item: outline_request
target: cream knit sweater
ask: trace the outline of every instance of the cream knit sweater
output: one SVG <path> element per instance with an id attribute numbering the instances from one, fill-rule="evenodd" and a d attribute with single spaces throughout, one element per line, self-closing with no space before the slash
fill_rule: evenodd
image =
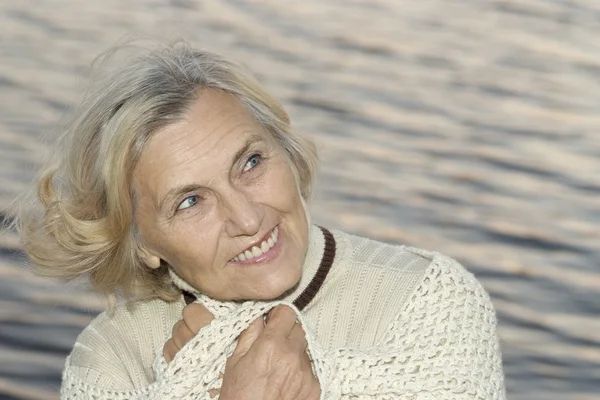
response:
<path id="1" fill-rule="evenodd" d="M 413 248 L 394 246 L 334 231 L 337 250 L 333 265 L 322 286 L 310 303 L 301 312 L 291 303 L 309 284 L 318 268 L 324 250 L 324 237 L 319 228 L 311 227 L 309 247 L 301 280 L 293 292 L 280 301 L 233 303 L 218 302 L 198 294 L 199 300 L 215 315 L 215 319 L 182 349 L 169 365 L 162 358 L 162 346 L 169 337 L 173 326 L 181 317 L 184 302 L 167 303 L 159 300 L 138 303 L 132 307 L 119 306 L 113 316 L 102 313 L 82 332 L 66 362 L 61 391 L 61 399 L 211 399 L 207 392 L 222 385 L 219 376 L 235 346 L 237 336 L 253 321 L 278 304 L 285 303 L 295 309 L 307 335 L 309 355 L 321 386 L 321 399 L 504 399 L 504 385 L 495 314 L 488 296 L 474 277 L 456 262 L 439 254 Z M 183 289 L 192 289 L 175 275 L 175 282 Z"/>

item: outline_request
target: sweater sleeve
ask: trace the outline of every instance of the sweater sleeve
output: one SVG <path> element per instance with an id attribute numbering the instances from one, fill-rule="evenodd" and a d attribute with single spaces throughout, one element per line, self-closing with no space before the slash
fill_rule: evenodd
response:
<path id="1" fill-rule="evenodd" d="M 397 315 L 384 336 L 381 345 L 369 350 L 358 351 L 349 349 L 336 350 L 331 356 L 334 360 L 337 379 L 336 385 L 343 398 L 428 400 L 439 399 L 472 400 L 500 400 L 505 398 L 504 384 L 500 351 L 496 328 L 495 312 L 488 295 L 474 277 L 455 261 L 436 254 L 422 281 L 417 287 L 406 305 Z"/>

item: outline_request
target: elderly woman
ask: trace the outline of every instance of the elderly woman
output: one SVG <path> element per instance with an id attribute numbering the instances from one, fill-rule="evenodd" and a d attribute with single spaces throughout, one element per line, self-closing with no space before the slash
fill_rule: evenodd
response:
<path id="1" fill-rule="evenodd" d="M 435 252 L 383 243 L 312 225 L 305 205 L 312 192 L 317 159 L 313 144 L 292 129 L 286 111 L 242 67 L 211 53 L 196 51 L 181 42 L 147 51 L 97 79 L 67 123 L 54 155 L 40 175 L 36 193 L 23 200 L 17 216 L 24 247 L 40 273 L 70 279 L 86 275 L 95 289 L 113 300 L 108 311 L 95 318 L 79 337 L 66 363 L 61 391 L 63 399 L 208 399 L 218 395 L 222 399 L 504 399 L 504 386 L 494 310 L 486 293 L 472 275 L 456 262 Z"/>

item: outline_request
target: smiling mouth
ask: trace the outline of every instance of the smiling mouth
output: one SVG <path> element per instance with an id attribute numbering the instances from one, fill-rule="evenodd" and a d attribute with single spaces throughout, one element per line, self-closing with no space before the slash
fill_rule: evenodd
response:
<path id="1" fill-rule="evenodd" d="M 274 247 L 278 240 L 279 232 L 279 225 L 273 229 L 273 230 L 267 239 L 263 240 L 259 245 L 252 246 L 252 247 L 239 254 L 230 261 L 234 262 L 239 262 L 252 261 L 258 258 L 269 251 L 270 249 Z"/>

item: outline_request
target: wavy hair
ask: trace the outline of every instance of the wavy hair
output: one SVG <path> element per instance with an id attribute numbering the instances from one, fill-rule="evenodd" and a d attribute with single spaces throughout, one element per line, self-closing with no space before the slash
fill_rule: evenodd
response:
<path id="1" fill-rule="evenodd" d="M 302 198 L 307 201 L 312 193 L 317 163 L 316 148 L 310 140 L 291 129 L 288 115 L 280 104 L 241 66 L 213 53 L 195 50 L 182 40 L 166 45 L 141 46 L 134 44 L 117 47 L 101 55 L 92 66 L 92 83 L 61 128 L 61 134 L 50 157 L 29 189 L 13 203 L 14 224 L 19 232 L 24 249 L 39 274 L 66 280 L 87 276 L 94 289 L 108 297 L 111 307 L 119 296 L 131 301 L 157 298 L 172 301 L 180 295 L 172 283 L 166 265 L 154 270 L 145 265 L 140 254 L 140 238 L 135 227 L 132 174 L 145 144 L 155 131 L 182 118 L 203 88 L 212 88 L 222 90 L 236 97 L 275 138 L 286 152 L 293 164 Z M 127 58 L 114 67 L 110 64 L 127 49 Z"/>

